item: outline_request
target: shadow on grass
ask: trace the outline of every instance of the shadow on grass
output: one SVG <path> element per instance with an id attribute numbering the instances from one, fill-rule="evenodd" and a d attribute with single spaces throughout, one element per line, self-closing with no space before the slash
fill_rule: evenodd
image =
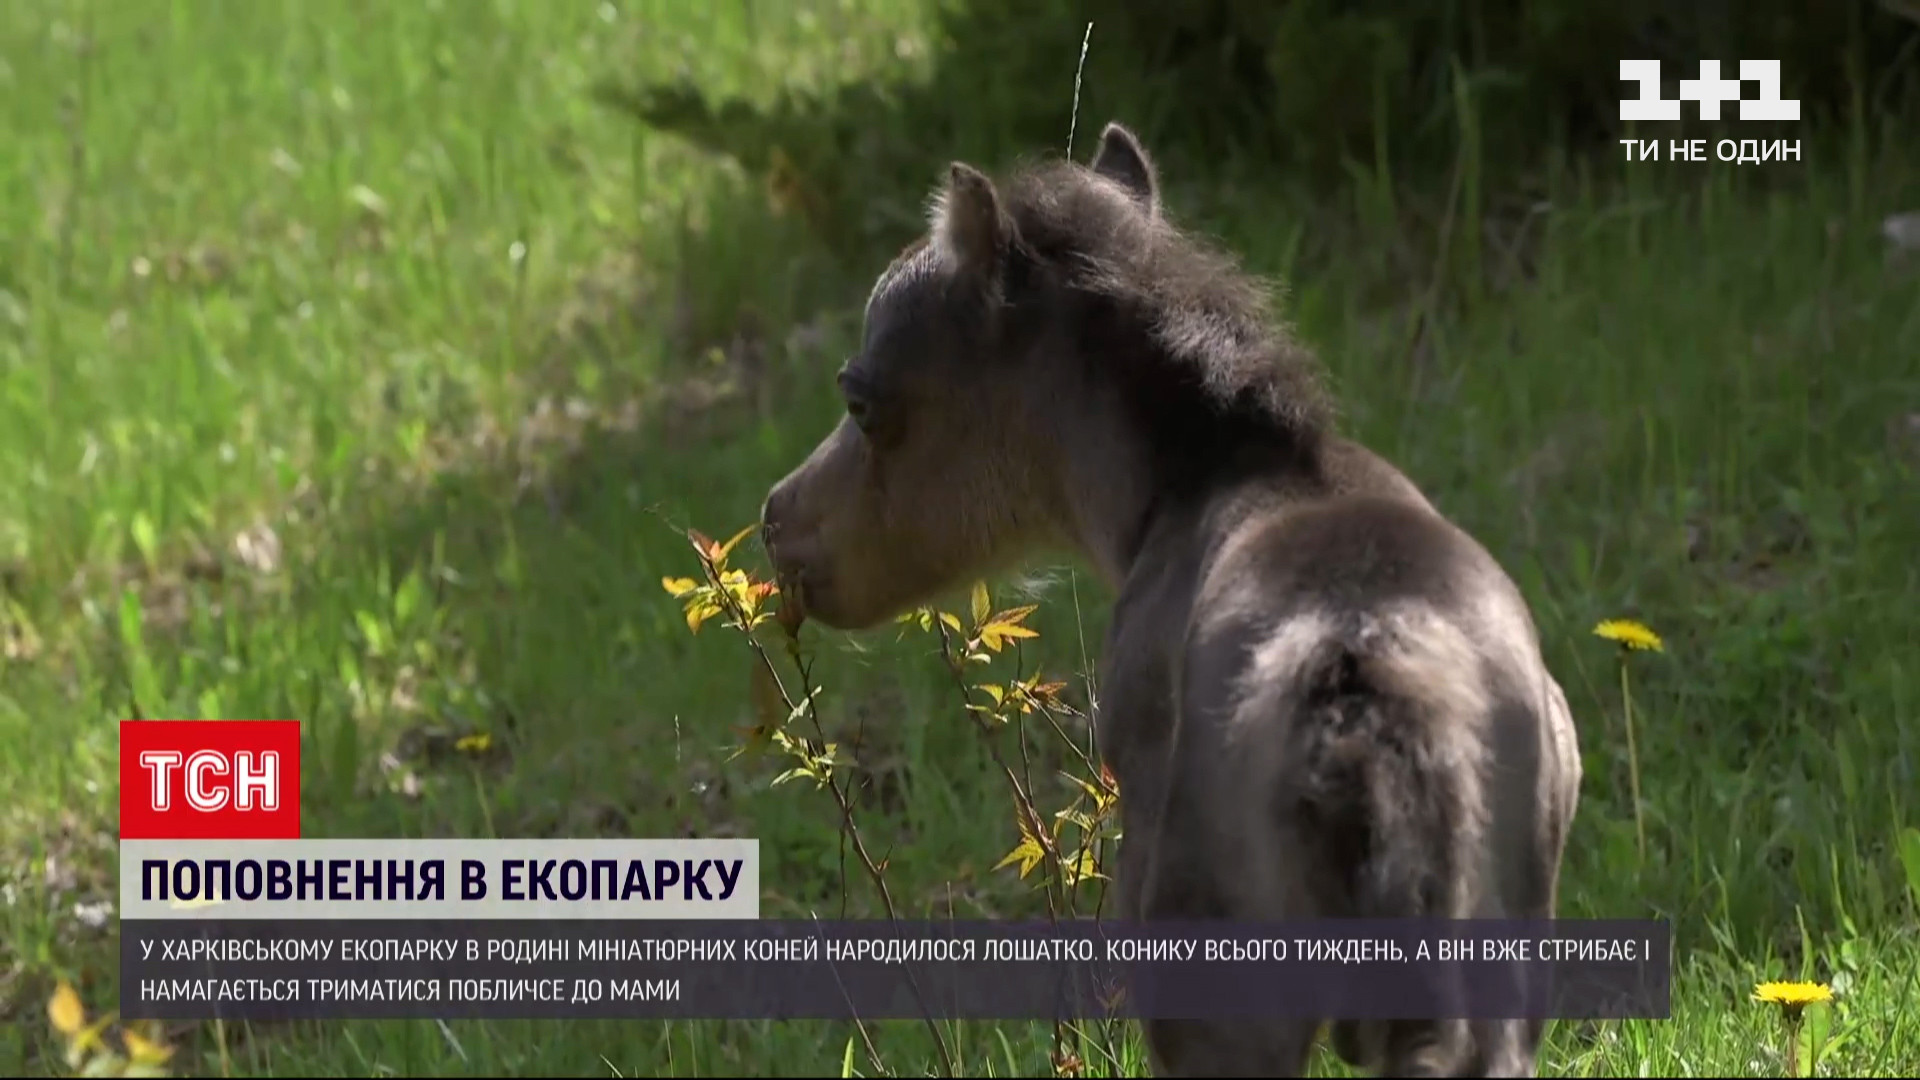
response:
<path id="1" fill-rule="evenodd" d="M 765 178 L 806 212 L 823 244 L 859 253 L 917 217 L 936 164 L 955 157 L 996 165 L 1045 151 L 1083 157 L 1105 120 L 1118 118 L 1136 130 L 1176 174 L 1210 175 L 1252 162 L 1252 182 L 1300 184 L 1324 198 L 1360 174 L 1443 178 L 1467 138 L 1488 184 L 1515 180 L 1538 171 L 1544 151 L 1618 159 L 1621 137 L 1798 139 L 1812 126 L 1843 126 L 1852 115 L 1877 115 L 1912 97 L 1920 20 L 1890 4 L 1782 0 L 1742 5 L 1737 19 L 1718 2 L 1535 0 L 1515 5 L 1387 0 L 1338 5 L 1317 0 L 1263 6 L 1215 0 L 1172 6 L 1141 0 L 954 0 L 941 6 L 925 40 L 901 39 L 901 78 L 872 78 L 816 91 L 791 91 L 768 105 L 713 97 L 699 85 L 601 85 L 600 98 L 650 127 L 677 134 Z M 1767 57 L 1782 62 L 1782 96 L 1801 102 L 1802 122 L 1744 122 L 1734 132 L 1687 115 L 1650 131 L 1623 126 L 1617 102 L 1638 92 L 1619 78 L 1619 60 L 1630 57 L 1659 60 L 1668 99 L 1703 59 L 1720 58 L 1730 77 L 1740 58 Z"/>

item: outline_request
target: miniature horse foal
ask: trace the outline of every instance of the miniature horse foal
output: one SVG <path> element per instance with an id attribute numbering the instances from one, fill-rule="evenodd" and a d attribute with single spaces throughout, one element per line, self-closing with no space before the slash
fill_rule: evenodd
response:
<path id="1" fill-rule="evenodd" d="M 838 375 L 846 416 L 764 500 L 763 536 L 792 613 L 840 629 L 861 629 L 1048 547 L 1079 553 L 1118 594 L 1101 664 L 1100 751 L 1120 784 L 1124 835 L 1117 881 L 1125 918 L 1282 920 L 1346 916 L 1550 918 L 1581 775 L 1573 722 L 1519 590 L 1482 546 L 1448 520 L 1393 465 L 1336 433 L 1313 356 L 1270 311 L 1261 284 L 1167 219 L 1153 162 L 1128 130 L 1109 124 L 1092 167 L 1048 162 L 997 184 L 972 166 L 953 164 L 927 231 L 881 274 L 867 303 L 862 344 Z M 1387 1076 L 1532 1076 L 1542 1024 L 1521 1020 L 1336 1022 L 1333 1046 L 1350 1063 Z M 1155 1072 L 1175 1076 L 1298 1076 L 1320 1022 L 1152 1021 L 1144 1026 Z"/>

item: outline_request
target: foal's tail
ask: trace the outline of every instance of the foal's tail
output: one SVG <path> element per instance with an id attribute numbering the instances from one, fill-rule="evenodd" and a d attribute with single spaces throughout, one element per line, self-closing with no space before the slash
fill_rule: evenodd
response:
<path id="1" fill-rule="evenodd" d="M 1480 768 L 1488 703 L 1472 644 L 1458 629 L 1428 610 L 1364 617 L 1354 632 L 1327 637 L 1305 661 L 1288 761 L 1305 843 L 1319 854 L 1321 872 L 1334 874 L 1346 914 L 1363 918 L 1455 917 L 1463 914 L 1474 872 L 1473 853 L 1486 818 Z"/>
<path id="2" fill-rule="evenodd" d="M 1309 851 L 1325 915 L 1384 919 L 1465 916 L 1478 888 L 1475 853 L 1486 825 L 1481 767 L 1489 703 L 1475 650 L 1466 635 L 1428 608 L 1413 608 L 1363 616 L 1347 632 L 1326 634 L 1304 657 L 1297 676 L 1284 784 L 1302 845 Z M 1460 1020 L 1345 1020 L 1332 1023 L 1332 1044 L 1340 1058 L 1377 1076 L 1463 1076 L 1474 1051 L 1469 1025 Z M 1434 989 L 1457 994 L 1457 980 L 1443 974 Z"/>

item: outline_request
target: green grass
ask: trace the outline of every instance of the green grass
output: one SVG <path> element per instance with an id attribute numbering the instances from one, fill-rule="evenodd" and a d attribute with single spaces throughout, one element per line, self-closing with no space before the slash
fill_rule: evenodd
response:
<path id="1" fill-rule="evenodd" d="M 35 1076 L 62 1070 L 42 1009 L 58 979 L 71 979 L 94 1010 L 113 1008 L 118 948 L 97 904 L 115 896 L 116 721 L 125 716 L 298 717 L 304 725 L 307 835 L 746 835 L 761 839 L 766 915 L 838 909 L 843 885 L 833 808 L 803 785 L 769 786 L 781 762 L 728 757 L 751 713 L 750 654 L 724 630 L 691 636 L 660 578 L 697 572 L 679 527 L 730 535 L 833 419 L 828 373 L 848 346 L 873 263 L 832 260 L 738 168 L 594 102 L 592 85 L 678 79 L 746 97 L 861 78 L 894 56 L 928 56 L 924 11 L 902 0 L 805 9 L 765 3 L 22 3 L 0 18 L 0 906 L 0 1066 Z M 1779 1074 L 1777 1027 L 1745 995 L 1758 979 L 1817 977 L 1841 991 L 1822 1071 L 1895 1077 L 1920 1066 L 1920 832 L 1920 680 L 1912 650 L 1920 572 L 1920 276 L 1885 251 L 1879 220 L 1920 203 L 1914 161 L 1864 127 L 1768 167 L 1662 163 L 1550 174 L 1536 214 L 1483 212 L 1485 181 L 1465 168 L 1442 249 L 1360 169 L 1345 205 L 1307 205 L 1248 161 L 1168 168 L 1170 205 L 1292 283 L 1292 309 L 1339 381 L 1351 431 L 1399 462 L 1508 566 L 1527 593 L 1580 724 L 1588 780 L 1562 883 L 1566 915 L 1674 918 L 1681 959 L 1673 1021 L 1556 1028 L 1541 1071 L 1555 1075 Z M 1017 839 L 1006 793 L 923 639 L 818 639 L 825 706 L 878 791 L 859 812 L 904 912 L 1031 913 L 1031 889 L 995 864 Z M 176 1030 L 178 1072 L 254 1075 L 807 1075 L 840 1068 L 853 1033 L 844 1023 L 413 1023 Z M 1084 669 L 1107 603 L 1089 578 L 1063 569 L 1021 583 L 1044 603 L 1026 652 L 1063 677 Z M 1589 629 L 1615 615 L 1644 619 L 1667 637 L 1665 654 L 1635 659 L 1632 690 L 1649 851 L 1637 854 L 1614 655 Z M 1035 1075 L 1049 1054 L 1044 1025 L 948 1025 L 955 1058 L 972 1074 Z M 885 1067 L 906 1076 L 936 1067 L 922 1025 L 871 1025 Z M 1087 86 L 1079 139 L 1128 107 L 1126 88 Z M 892 190 L 880 234 L 903 241 L 919 191 Z M 499 752 L 476 760 L 431 752 L 451 736 L 486 732 Z M 933 144 L 917 164 L 930 182 L 950 151 Z M 855 881 L 848 910 L 872 915 L 872 894 Z M 1065 138 L 1072 56 L 1057 87 Z"/>

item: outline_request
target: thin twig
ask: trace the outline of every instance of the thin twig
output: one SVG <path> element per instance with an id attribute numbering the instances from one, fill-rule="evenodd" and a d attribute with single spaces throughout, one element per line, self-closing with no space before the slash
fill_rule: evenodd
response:
<path id="1" fill-rule="evenodd" d="M 807 754 L 825 753 L 827 741 L 816 703 L 818 688 L 813 685 L 809 668 L 802 658 L 796 638 L 789 634 L 789 650 L 803 697 L 796 702 L 781 679 L 766 650 L 752 632 L 753 620 L 732 594 L 721 585 L 721 574 L 705 551 L 698 552 L 705 576 L 744 635 L 786 704 L 789 718 L 804 710 L 819 740 L 818 748 L 805 746 Z M 851 844 L 857 857 L 875 887 L 890 922 L 898 922 L 898 913 L 883 871 L 873 859 L 854 818 L 852 804 L 829 769 L 819 778 L 840 811 L 842 837 Z M 906 974 L 926 1024 L 935 1041 L 946 1077 L 956 1076 L 952 1055 L 910 969 Z M 857 1016 L 854 1021 L 869 1049 L 876 1067 L 883 1068 L 863 1023 Z"/>
<path id="2" fill-rule="evenodd" d="M 1025 724 L 1020 724 L 1019 734 L 1023 771 L 1018 776 L 1005 759 L 998 742 L 998 732 L 974 707 L 973 688 L 963 677 L 968 650 L 966 645 L 956 647 L 954 633 L 942 619 L 933 622 L 939 636 L 941 654 L 961 698 L 963 710 L 970 716 L 1012 792 L 1024 832 L 1031 833 L 1050 866 L 1045 893 L 1049 919 L 1057 924 L 1064 906 L 1068 918 L 1075 916 L 1079 858 L 1071 875 L 1067 869 L 1060 847 L 1033 799 L 1032 765 Z M 1022 695 L 1022 705 L 1036 707 L 1065 744 L 1086 764 L 1099 791 L 1111 793 L 1102 772 L 1063 731 L 1050 705 L 1023 690 L 1015 690 Z M 1056 1015 L 1051 1024 L 1052 1058 L 1058 1070 L 1069 1057 L 1070 1035 L 1083 1034 L 1077 1026 Z M 1083 829 L 1082 852 L 1091 846 L 1095 874 L 1104 879 L 1100 833 Z M 1024 653 L 1016 647 L 1012 686 L 1021 686 Z M 1095 910 L 1104 904 L 1105 890 L 1100 888 Z M 1103 1045 L 1100 1052 L 1117 1060 L 1110 1047 Z M 1104 1036 L 1111 1041 L 1113 1034 L 1109 1024 Z M 1093 818 L 1104 816 L 1095 804 Z"/>
<path id="3" fill-rule="evenodd" d="M 1091 20 L 1087 25 L 1076 70 L 1069 133 L 1067 143 L 1067 155 L 1070 160 L 1073 154 L 1074 137 L 1077 130 L 1077 123 L 1084 67 L 1089 47 L 1093 24 Z"/>

